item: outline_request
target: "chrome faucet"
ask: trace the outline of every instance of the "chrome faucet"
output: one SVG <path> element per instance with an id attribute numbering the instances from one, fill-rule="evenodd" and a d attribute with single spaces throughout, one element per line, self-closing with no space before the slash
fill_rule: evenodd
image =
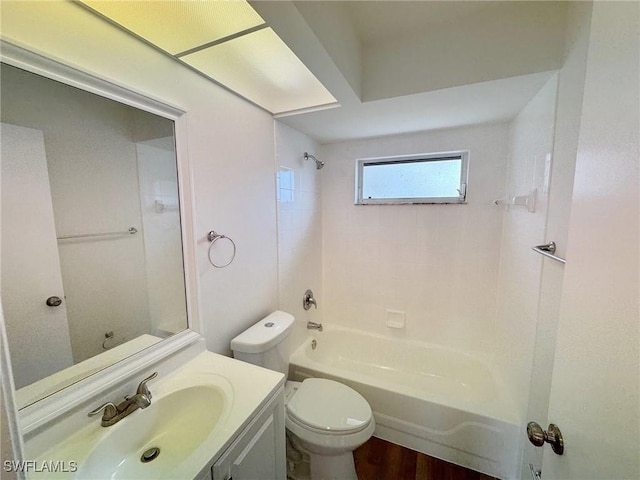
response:
<path id="1" fill-rule="evenodd" d="M 321 323 L 314 322 L 310 321 L 308 321 L 307 324 L 307 329 L 312 329 L 317 330 L 321 332 L 323 331 L 323 327 Z"/>
<path id="2" fill-rule="evenodd" d="M 125 396 L 124 401 L 116 405 L 112 402 L 108 402 L 95 409 L 88 413 L 89 417 L 103 413 L 101 424 L 104 428 L 115 424 L 138 409 L 143 409 L 148 407 L 151 403 L 152 394 L 147 386 L 147 382 L 157 377 L 157 372 L 154 373 L 143 380 L 138 386 L 135 394 L 131 396 Z"/>
<path id="3" fill-rule="evenodd" d="M 312 304 L 317 310 L 317 303 L 313 296 L 313 292 L 309 289 L 305 292 L 303 299 L 303 308 L 308 311 L 311 307 Z"/>

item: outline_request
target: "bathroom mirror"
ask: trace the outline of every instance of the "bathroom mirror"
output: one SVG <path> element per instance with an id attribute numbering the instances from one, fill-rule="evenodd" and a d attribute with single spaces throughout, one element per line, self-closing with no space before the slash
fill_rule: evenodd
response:
<path id="1" fill-rule="evenodd" d="M 82 81 L 60 82 L 32 72 L 46 71 L 40 68 L 24 70 L 3 55 L 1 66 L 1 120 L 2 150 L 0 160 L 1 296 L 19 409 L 24 407 L 142 350 L 188 327 L 183 244 L 179 190 L 180 182 L 176 153 L 175 114 L 163 116 L 162 108 L 144 110 L 133 106 L 138 99 L 130 91 L 126 102 L 116 101 L 123 87 L 113 86 L 116 93 L 104 96 L 82 89 Z M 72 76 L 89 76 L 74 71 Z M 50 77 L 63 78 L 57 72 Z"/>

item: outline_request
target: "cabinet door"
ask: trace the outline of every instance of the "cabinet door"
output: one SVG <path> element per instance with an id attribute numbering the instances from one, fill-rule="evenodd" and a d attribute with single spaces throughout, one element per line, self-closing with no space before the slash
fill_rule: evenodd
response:
<path id="1" fill-rule="evenodd" d="M 223 455 L 213 466 L 213 480 L 283 480 L 286 476 L 284 410 L 283 395 L 281 394 L 276 397 L 275 401 L 266 407 Z"/>
<path id="2" fill-rule="evenodd" d="M 267 479 L 276 479 L 275 435 L 275 429 L 273 415 L 270 415 L 262 425 L 259 430 L 238 453 L 237 457 L 233 459 L 231 467 L 231 474 L 233 479 L 240 480 L 246 480 L 262 478 Z"/>

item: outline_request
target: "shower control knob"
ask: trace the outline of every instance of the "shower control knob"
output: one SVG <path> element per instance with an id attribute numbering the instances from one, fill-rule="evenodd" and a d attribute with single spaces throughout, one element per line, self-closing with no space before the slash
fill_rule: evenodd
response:
<path id="1" fill-rule="evenodd" d="M 52 307 L 56 307 L 61 305 L 63 300 L 59 297 L 55 296 L 50 296 L 52 297 L 47 298 L 46 303 L 47 306 Z"/>
<path id="2" fill-rule="evenodd" d="M 527 435 L 531 443 L 535 446 L 539 447 L 543 446 L 545 442 L 549 443 L 551 445 L 553 452 L 559 455 L 563 455 L 564 451 L 564 441 L 560 429 L 554 424 L 549 424 L 548 428 L 545 432 L 537 422 L 529 422 L 527 425 Z"/>

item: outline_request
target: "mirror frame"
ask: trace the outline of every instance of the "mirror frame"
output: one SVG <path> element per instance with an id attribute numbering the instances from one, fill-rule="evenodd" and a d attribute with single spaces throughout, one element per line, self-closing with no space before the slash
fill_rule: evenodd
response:
<path id="1" fill-rule="evenodd" d="M 170 355 L 201 339 L 202 326 L 199 314 L 195 246 L 195 227 L 193 211 L 194 201 L 192 187 L 192 179 L 187 146 L 187 111 L 183 109 L 94 74 L 15 42 L 0 38 L 0 62 L 4 63 L 41 76 L 174 121 L 183 261 L 187 312 L 187 328 L 180 332 L 100 370 L 17 411 L 13 394 L 15 390 L 7 343 L 4 316 L 0 317 L 0 330 L 3 366 L 1 382 L 6 408 L 9 414 L 14 410 L 20 420 L 19 429 L 24 436 L 51 420 L 52 416 L 58 415 L 82 402 L 87 394 L 134 373 L 148 363 Z M 9 417 L 10 434 L 14 434 L 13 423 Z"/>

